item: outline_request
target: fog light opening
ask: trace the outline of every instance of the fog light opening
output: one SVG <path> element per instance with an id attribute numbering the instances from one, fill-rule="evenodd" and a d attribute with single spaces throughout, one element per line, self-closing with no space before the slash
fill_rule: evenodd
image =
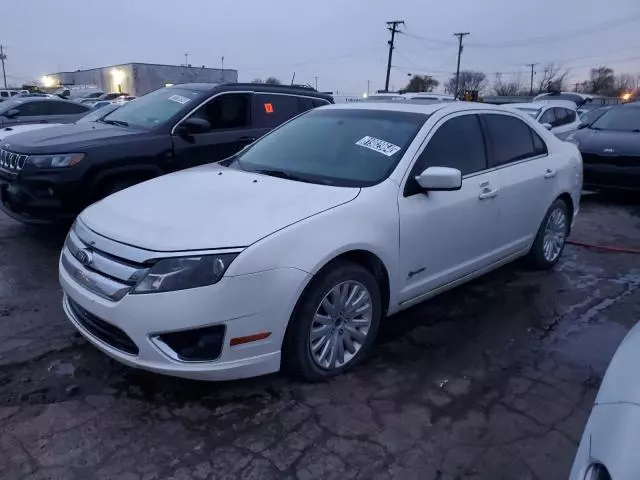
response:
<path id="1" fill-rule="evenodd" d="M 214 326 L 191 330 L 165 333 L 153 337 L 155 344 L 167 355 L 176 360 L 187 362 L 208 362 L 217 360 L 221 355 L 224 339 L 226 329 L 225 325 L 216 325 Z"/>

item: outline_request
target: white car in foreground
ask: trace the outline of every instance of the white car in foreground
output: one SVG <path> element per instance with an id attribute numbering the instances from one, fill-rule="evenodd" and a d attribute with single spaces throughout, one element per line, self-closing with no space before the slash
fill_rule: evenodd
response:
<path id="1" fill-rule="evenodd" d="M 527 114 L 542 124 L 555 135 L 561 138 L 578 129 L 582 123 L 578 114 L 576 104 L 568 100 L 540 100 L 535 102 L 525 103 L 508 104 L 509 107 L 515 108 Z"/>
<path id="2" fill-rule="evenodd" d="M 632 328 L 620 345 L 615 353 L 603 379 L 578 449 L 569 480 L 636 480 L 640 478 L 640 457 L 637 452 L 640 444 L 640 384 L 638 370 L 640 359 L 640 322 Z"/>
<path id="3" fill-rule="evenodd" d="M 70 232 L 60 258 L 60 279 L 64 292 L 63 307 L 69 319 L 90 342 L 124 364 L 170 375 L 211 380 L 249 377 L 285 369 L 312 381 L 340 373 L 367 356 L 383 318 L 525 255 L 536 267 L 549 268 L 557 262 L 578 209 L 582 175 L 581 157 L 574 144 L 561 142 L 532 119 L 499 107 L 461 102 L 435 104 L 355 103 L 316 108 L 284 124 L 227 161 L 178 172 L 125 189 L 85 209 Z"/>

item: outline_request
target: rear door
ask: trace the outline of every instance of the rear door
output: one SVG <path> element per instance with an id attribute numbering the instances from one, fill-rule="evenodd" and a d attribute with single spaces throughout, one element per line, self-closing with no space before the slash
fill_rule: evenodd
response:
<path id="1" fill-rule="evenodd" d="M 544 215 L 554 199 L 556 174 L 559 160 L 550 155 L 544 141 L 526 122 L 515 116 L 498 113 L 484 113 L 481 117 L 488 141 L 489 165 L 499 175 L 501 188 L 500 216 L 499 231 L 501 237 L 503 256 L 507 256 L 528 248 L 533 241 Z"/>
<path id="2" fill-rule="evenodd" d="M 51 101 L 46 102 L 45 109 L 47 116 L 43 121 L 43 123 L 69 123 L 74 122 L 83 116 L 90 110 L 87 106 L 68 101 Z"/>
<path id="3" fill-rule="evenodd" d="M 172 137 L 177 170 L 208 163 L 220 161 L 233 155 L 260 136 L 262 131 L 253 125 L 252 108 L 253 94 L 249 92 L 226 92 L 213 97 L 185 118 L 200 118 L 208 121 L 212 128 L 209 132 L 185 135 L 176 135 L 174 126 Z"/>

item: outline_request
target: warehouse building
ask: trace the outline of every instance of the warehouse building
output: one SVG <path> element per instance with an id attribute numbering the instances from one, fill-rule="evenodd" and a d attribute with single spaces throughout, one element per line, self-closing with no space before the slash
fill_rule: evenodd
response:
<path id="1" fill-rule="evenodd" d="M 62 72 L 45 75 L 42 79 L 43 87 L 52 88 L 67 86 L 89 86 L 96 87 L 108 93 L 122 92 L 131 95 L 139 96 L 167 85 L 183 83 L 230 83 L 237 82 L 238 76 L 238 70 L 185 66 L 139 63 L 129 63 L 72 72 Z"/>

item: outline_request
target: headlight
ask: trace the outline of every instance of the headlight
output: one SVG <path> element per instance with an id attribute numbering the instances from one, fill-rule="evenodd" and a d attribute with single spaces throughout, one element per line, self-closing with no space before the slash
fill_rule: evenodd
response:
<path id="1" fill-rule="evenodd" d="M 28 163 L 39 168 L 52 168 L 69 167 L 77 164 L 86 156 L 82 153 L 76 153 L 74 154 L 65 154 L 43 155 L 33 155 L 28 157 Z"/>
<path id="2" fill-rule="evenodd" d="M 222 254 L 220 255 L 212 255 L 192 257 L 182 257 L 162 259 L 153 265 L 146 275 L 134 288 L 132 293 L 152 293 L 172 291 L 206 286 L 217 283 L 222 277 L 232 261 L 236 258 L 238 254 Z"/>

